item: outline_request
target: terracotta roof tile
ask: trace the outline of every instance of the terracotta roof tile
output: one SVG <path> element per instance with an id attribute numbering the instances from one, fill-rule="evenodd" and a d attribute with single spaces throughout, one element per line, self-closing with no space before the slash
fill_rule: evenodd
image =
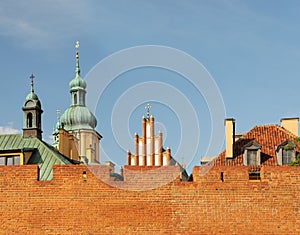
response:
<path id="1" fill-rule="evenodd" d="M 242 147 L 251 141 L 254 141 L 262 146 L 261 149 L 261 159 L 262 165 L 276 165 L 276 158 L 275 147 L 287 140 L 294 141 L 296 136 L 289 131 L 282 127 L 276 124 L 268 125 L 255 126 L 249 131 L 244 134 L 235 142 L 234 151 L 234 158 L 230 161 L 226 161 L 225 156 L 225 150 L 215 159 L 210 163 L 217 166 L 232 165 L 243 165 L 243 156 Z"/>

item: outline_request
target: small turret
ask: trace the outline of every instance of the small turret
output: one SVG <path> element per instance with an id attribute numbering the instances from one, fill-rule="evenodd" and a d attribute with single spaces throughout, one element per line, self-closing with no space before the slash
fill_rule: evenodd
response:
<path id="1" fill-rule="evenodd" d="M 29 94 L 27 95 L 26 99 L 22 108 L 24 114 L 23 131 L 23 135 L 25 138 L 32 137 L 36 137 L 41 140 L 42 138 L 41 119 L 41 115 L 43 111 L 41 107 L 41 103 L 37 96 L 34 92 L 34 77 L 33 73 L 30 77 L 31 81 L 31 90 Z"/>

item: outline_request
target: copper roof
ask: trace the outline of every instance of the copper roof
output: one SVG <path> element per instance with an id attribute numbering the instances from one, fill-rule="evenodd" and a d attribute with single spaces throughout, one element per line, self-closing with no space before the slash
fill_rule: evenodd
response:
<path id="1" fill-rule="evenodd" d="M 51 180 L 53 176 L 52 167 L 53 164 L 72 164 L 72 160 L 69 159 L 63 155 L 59 153 L 56 149 L 45 142 L 38 139 L 34 137 L 30 138 L 25 138 L 20 134 L 5 134 L 0 136 L 0 151 L 14 151 L 30 149 L 34 149 L 37 151 L 33 151 L 32 155 L 29 160 L 27 164 L 38 164 L 39 168 L 39 180 Z"/>

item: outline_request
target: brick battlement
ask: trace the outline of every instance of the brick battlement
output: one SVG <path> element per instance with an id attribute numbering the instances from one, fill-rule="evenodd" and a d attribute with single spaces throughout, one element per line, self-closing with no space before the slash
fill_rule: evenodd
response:
<path id="1" fill-rule="evenodd" d="M 178 177 L 178 168 L 124 168 L 124 181 L 111 181 L 108 166 L 55 165 L 53 169 L 53 181 L 38 181 L 38 167 L 33 165 L 11 166 L 0 167 L 0 218 L 2 222 L 0 229 L 0 234 L 143 234 L 147 233 L 166 234 L 300 234 L 300 167 L 281 166 L 277 167 L 261 167 L 259 180 L 249 180 L 249 167 L 214 167 L 206 171 L 204 167 L 195 167 L 193 171 L 193 182 L 181 182 Z M 158 175 L 163 176 L 172 175 L 172 181 L 166 182 L 159 179 Z M 140 189 L 141 183 L 151 185 Z M 154 182 L 160 182 L 160 186 L 150 184 Z"/>

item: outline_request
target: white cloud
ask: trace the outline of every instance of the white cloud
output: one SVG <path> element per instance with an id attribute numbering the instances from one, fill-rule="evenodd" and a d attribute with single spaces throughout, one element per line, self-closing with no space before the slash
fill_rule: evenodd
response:
<path id="1" fill-rule="evenodd" d="M 6 126 L 0 126 L 0 134 L 20 134 L 21 132 L 22 131 L 14 128 L 13 127 L 13 123 L 8 123 L 8 125 Z"/>
<path id="2" fill-rule="evenodd" d="M 0 34 L 11 38 L 23 47 L 30 47 L 48 48 L 55 45 L 60 41 L 67 38 L 73 38 L 79 29 L 81 31 L 80 24 L 84 23 L 88 15 L 87 4 L 81 1 L 73 1 L 45 0 L 47 1 L 30 0 L 22 2 L 18 1 L 4 1 L 6 0 L 0 2 Z"/>

